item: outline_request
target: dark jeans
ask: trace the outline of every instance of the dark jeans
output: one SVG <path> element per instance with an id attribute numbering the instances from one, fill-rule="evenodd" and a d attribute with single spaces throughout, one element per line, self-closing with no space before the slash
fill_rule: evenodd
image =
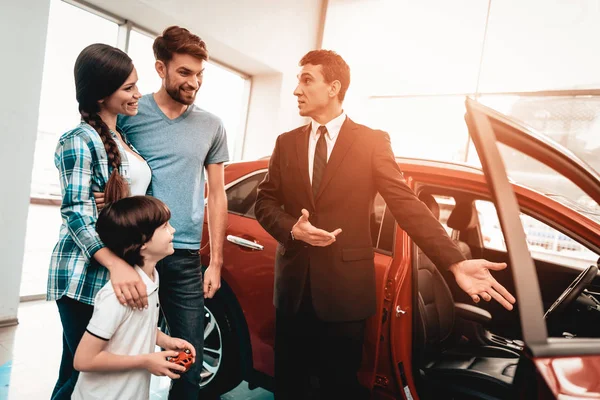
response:
<path id="1" fill-rule="evenodd" d="M 57 303 L 63 329 L 63 350 L 58 379 L 51 396 L 51 400 L 70 400 L 79 374 L 73 367 L 73 363 L 75 352 L 80 341 L 84 334 L 93 312 L 93 306 L 80 302 L 65 296 L 55 302 Z"/>
<path id="2" fill-rule="evenodd" d="M 162 310 L 168 326 L 170 336 L 187 340 L 196 348 L 196 363 L 178 379 L 172 381 L 169 393 L 169 399 L 175 400 L 198 399 L 199 393 L 200 374 L 202 370 L 204 334 L 204 307 L 203 282 L 200 257 L 198 251 L 177 250 L 175 254 L 165 258 L 157 264 L 160 282 L 159 295 Z"/>
<path id="3" fill-rule="evenodd" d="M 321 400 L 340 399 L 348 400 L 368 399 L 370 395 L 369 391 L 358 383 L 357 373 L 361 365 L 365 326 L 365 320 L 345 322 L 331 322 L 323 321 L 318 318 L 312 305 L 309 285 L 307 285 L 299 311 L 294 316 L 276 311 L 275 364 L 275 399 L 280 400 L 296 400 L 317 399 Z"/>

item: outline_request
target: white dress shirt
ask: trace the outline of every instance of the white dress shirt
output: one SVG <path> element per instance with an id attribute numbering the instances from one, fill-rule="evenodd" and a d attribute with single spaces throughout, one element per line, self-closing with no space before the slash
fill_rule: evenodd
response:
<path id="1" fill-rule="evenodd" d="M 341 128 L 346 119 L 346 115 L 343 111 L 342 114 L 325 124 L 327 131 L 326 139 L 327 149 L 327 160 L 328 162 Z M 314 160 L 316 145 L 320 135 L 317 131 L 321 124 L 311 119 L 311 129 L 308 148 L 309 174 L 311 185 L 312 183 Z"/>

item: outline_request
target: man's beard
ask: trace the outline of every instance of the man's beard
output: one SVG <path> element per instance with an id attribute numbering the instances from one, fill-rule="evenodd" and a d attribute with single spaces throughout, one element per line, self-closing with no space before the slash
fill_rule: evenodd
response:
<path id="1" fill-rule="evenodd" d="M 197 91 L 193 93 L 192 97 L 182 97 L 182 86 L 171 86 L 167 75 L 166 85 L 165 89 L 172 99 L 182 104 L 186 105 L 190 105 L 194 103 Z"/>

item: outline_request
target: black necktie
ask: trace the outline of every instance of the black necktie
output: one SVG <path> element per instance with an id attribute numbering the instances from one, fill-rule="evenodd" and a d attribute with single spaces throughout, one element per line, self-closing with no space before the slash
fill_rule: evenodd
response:
<path id="1" fill-rule="evenodd" d="M 319 127 L 317 132 L 320 133 L 316 146 L 314 157 L 313 170 L 312 183 L 313 197 L 316 198 L 323 175 L 327 162 L 327 145 L 325 137 L 327 133 L 327 128 L 323 125 Z"/>

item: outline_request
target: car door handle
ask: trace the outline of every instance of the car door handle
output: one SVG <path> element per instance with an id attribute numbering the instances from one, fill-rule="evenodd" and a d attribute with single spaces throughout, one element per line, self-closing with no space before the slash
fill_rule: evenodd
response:
<path id="1" fill-rule="evenodd" d="M 228 235 L 226 238 L 228 241 L 239 246 L 251 249 L 260 251 L 264 249 L 264 246 L 252 241 L 232 235 Z"/>

